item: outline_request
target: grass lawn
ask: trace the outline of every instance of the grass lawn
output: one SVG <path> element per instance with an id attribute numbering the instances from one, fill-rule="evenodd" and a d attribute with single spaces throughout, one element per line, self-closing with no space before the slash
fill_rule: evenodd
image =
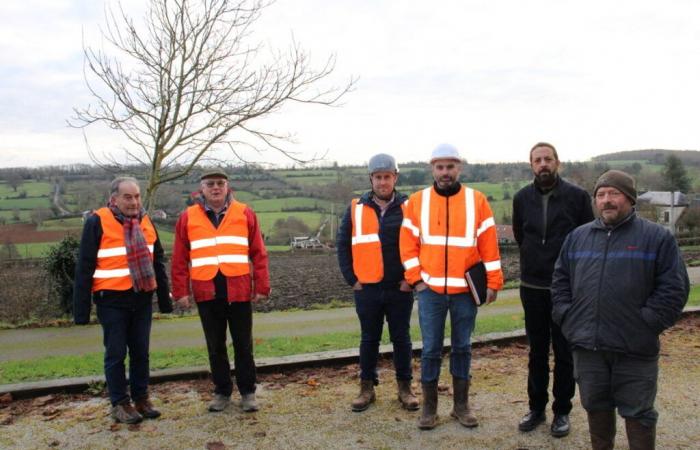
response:
<path id="1" fill-rule="evenodd" d="M 326 210 L 330 210 L 331 201 L 306 197 L 288 197 L 290 198 L 268 199 L 261 199 L 248 202 L 249 206 L 256 212 L 256 214 L 264 212 L 283 212 L 283 208 L 318 208 Z"/>
<path id="2" fill-rule="evenodd" d="M 46 230 L 61 230 L 65 229 L 70 230 L 77 230 L 81 231 L 83 226 L 83 222 L 81 217 L 75 217 L 64 219 L 62 218 L 45 220 L 38 228 L 39 231 Z"/>
<path id="3" fill-rule="evenodd" d="M 99 352 L 76 356 L 52 356 L 34 360 L 0 362 L 0 384 L 6 384 L 49 379 L 98 375 L 103 374 L 103 352 Z M 271 357 L 352 348 L 356 347 L 360 337 L 358 332 L 340 332 L 296 337 L 279 337 L 264 339 L 255 339 L 255 357 Z M 150 352 L 150 368 L 154 370 L 177 367 L 206 366 L 208 362 L 205 346 L 169 349 Z M 483 334 L 495 331 L 507 331 L 522 328 L 524 324 L 522 314 L 517 315 L 485 316 L 477 320 L 475 335 Z M 417 324 L 411 328 L 412 339 L 418 342 L 421 338 Z M 389 344 L 388 331 L 385 326 L 382 344 Z M 449 334 L 449 321 L 445 332 Z"/>
<path id="4" fill-rule="evenodd" d="M 19 254 L 20 258 L 36 258 L 45 257 L 49 249 L 54 246 L 58 244 L 58 242 L 44 242 L 40 243 L 26 243 L 14 244 Z M 79 234 L 76 234 L 76 235 L 79 240 Z"/>
<path id="5" fill-rule="evenodd" d="M 40 208 L 51 208 L 51 203 L 49 197 L 31 197 L 19 199 L 15 198 L 9 199 L 0 198 L 0 209 L 9 210 L 15 209 L 26 210 L 30 210 Z"/>
<path id="6" fill-rule="evenodd" d="M 5 218 L 6 222 L 9 223 L 17 222 L 14 217 L 16 212 L 12 210 L 0 210 L 0 217 Z M 18 212 L 19 222 L 29 222 L 30 218 L 31 210 L 19 210 Z"/>
<path id="7" fill-rule="evenodd" d="M 18 192 L 25 191 L 28 196 L 49 196 L 52 191 L 52 184 L 47 182 L 38 182 L 29 180 L 24 182 L 18 187 L 16 192 L 4 182 L 0 183 L 0 198 L 16 196 Z"/>
<path id="8" fill-rule="evenodd" d="M 311 230 L 312 234 L 314 234 L 320 225 L 325 214 L 316 212 L 262 212 L 260 213 L 256 213 L 259 220 L 262 232 L 268 236 L 271 232 L 275 221 L 279 219 L 286 219 L 293 216 L 304 222 Z"/>

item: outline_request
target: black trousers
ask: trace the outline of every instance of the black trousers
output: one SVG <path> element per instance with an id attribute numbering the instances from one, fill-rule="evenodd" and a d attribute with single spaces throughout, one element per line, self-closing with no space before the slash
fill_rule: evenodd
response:
<path id="1" fill-rule="evenodd" d="M 529 288 L 520 286 L 520 295 L 525 314 L 525 324 L 526 332 L 530 346 L 528 370 L 528 386 L 529 408 L 534 411 L 544 411 L 548 402 L 549 364 L 550 342 L 554 351 L 554 370 L 553 393 L 554 400 L 552 409 L 555 414 L 569 414 L 572 407 L 572 401 L 575 391 L 575 383 L 573 375 L 573 363 L 571 351 L 559 327 L 551 319 L 552 307 L 550 290 Z"/>
<path id="2" fill-rule="evenodd" d="M 233 388 L 230 365 L 226 343 L 228 327 L 233 343 L 236 384 L 241 395 L 255 392 L 256 370 L 253 354 L 252 327 L 252 302 L 235 302 L 229 303 L 221 298 L 210 301 L 198 302 L 197 305 L 206 341 L 211 372 L 215 388 L 215 393 L 230 396 Z"/>

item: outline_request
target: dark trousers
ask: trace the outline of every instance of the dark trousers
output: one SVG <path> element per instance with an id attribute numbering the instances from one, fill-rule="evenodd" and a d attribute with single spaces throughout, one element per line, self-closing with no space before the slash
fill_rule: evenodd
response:
<path id="1" fill-rule="evenodd" d="M 229 303 L 221 298 L 209 301 L 198 302 L 197 305 L 206 341 L 211 372 L 215 388 L 215 393 L 230 396 L 233 388 L 230 363 L 227 351 L 227 326 L 230 332 L 233 344 L 236 385 L 241 395 L 255 392 L 256 370 L 253 354 L 252 327 L 252 302 L 235 302 Z"/>
<path id="2" fill-rule="evenodd" d="M 638 420 L 647 427 L 655 426 L 658 418 L 658 412 L 653 408 L 657 390 L 658 368 L 658 357 L 652 358 L 639 358 L 621 353 L 609 351 L 595 351 L 583 349 L 574 349 L 573 354 L 576 379 L 579 385 L 582 406 L 589 412 L 618 410 L 619 414 L 624 418 Z"/>
<path id="3" fill-rule="evenodd" d="M 388 324 L 390 339 L 393 345 L 393 359 L 397 380 L 412 380 L 412 374 L 411 360 L 412 356 L 412 345 L 410 335 L 410 321 L 413 304 L 413 297 L 412 292 L 403 292 L 396 288 L 383 288 L 376 284 L 365 284 L 360 291 L 354 291 L 356 311 L 360 322 L 361 330 L 360 357 L 361 379 L 378 381 L 376 369 L 380 342 L 385 318 Z"/>
<path id="4" fill-rule="evenodd" d="M 104 369 L 107 386 L 112 406 L 132 399 L 139 400 L 148 396 L 149 365 L 149 343 L 151 324 L 152 306 L 149 300 L 141 305 L 126 308 L 102 305 L 98 304 L 96 308 L 98 318 L 103 330 L 103 341 L 105 349 L 104 360 Z M 127 392 L 127 381 L 125 371 L 125 359 L 127 355 L 127 348 L 129 357 L 129 386 L 130 396 Z"/>
<path id="5" fill-rule="evenodd" d="M 525 324 L 526 332 L 530 346 L 528 369 L 528 386 L 529 408 L 534 411 L 545 411 L 548 400 L 550 341 L 554 351 L 554 370 L 553 393 L 554 400 L 552 409 L 555 414 L 569 414 L 572 407 L 572 401 L 575 391 L 575 382 L 573 376 L 573 364 L 572 355 L 567 342 L 560 329 L 552 320 L 552 309 L 551 294 L 549 290 L 520 287 L 520 294 L 525 316 Z"/>

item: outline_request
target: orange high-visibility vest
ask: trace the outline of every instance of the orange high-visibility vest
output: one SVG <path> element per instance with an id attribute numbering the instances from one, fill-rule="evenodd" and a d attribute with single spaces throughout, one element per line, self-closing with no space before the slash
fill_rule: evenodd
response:
<path id="1" fill-rule="evenodd" d="M 190 276 L 192 280 L 206 281 L 214 278 L 219 270 L 226 276 L 238 276 L 250 273 L 248 239 L 248 227 L 247 218 L 244 212 L 247 205 L 233 200 L 229 205 L 222 221 L 216 229 L 207 216 L 203 207 L 199 205 L 193 205 L 187 209 L 188 221 L 187 229 L 190 246 Z"/>
<path id="2" fill-rule="evenodd" d="M 103 290 L 130 290 L 133 286 L 128 265 L 123 226 L 115 217 L 110 208 L 104 207 L 97 210 L 96 214 L 100 217 L 102 235 L 97 256 L 97 262 L 93 277 L 92 292 Z M 151 255 L 153 259 L 153 246 L 156 240 L 156 231 L 148 216 L 143 216 L 140 225 Z"/>
<path id="3" fill-rule="evenodd" d="M 380 282 L 383 278 L 383 260 L 379 235 L 379 222 L 375 211 L 371 206 L 358 203 L 358 199 L 353 199 L 351 203 L 351 212 L 352 234 L 351 246 L 353 261 L 353 271 L 355 275 L 361 283 L 375 283 Z"/>
<path id="4" fill-rule="evenodd" d="M 400 237 L 400 249 L 402 262 L 406 271 L 406 279 L 412 284 L 423 281 L 432 289 L 440 293 L 450 294 L 467 292 L 468 288 L 464 275 L 466 270 L 480 261 L 484 262 L 487 272 L 487 286 L 495 290 L 502 288 L 503 282 L 498 245 L 493 216 L 487 201 L 482 193 L 463 186 L 457 194 L 449 197 L 440 196 L 433 187 L 424 189 L 411 195 L 406 206 Z"/>

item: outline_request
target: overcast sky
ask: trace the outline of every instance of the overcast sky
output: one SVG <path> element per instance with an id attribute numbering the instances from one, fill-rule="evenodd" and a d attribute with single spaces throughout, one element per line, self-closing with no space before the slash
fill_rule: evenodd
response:
<path id="1" fill-rule="evenodd" d="M 309 156 L 327 151 L 327 160 L 342 163 L 364 163 L 375 152 L 393 153 L 399 161 L 426 160 L 433 146 L 445 141 L 456 145 L 469 162 L 525 161 L 530 146 L 541 139 L 555 144 L 562 160 L 584 160 L 601 153 L 642 148 L 700 149 L 700 2 L 696 0 L 548 0 L 460 0 L 439 2 L 383 0 L 279 0 L 265 11 L 255 30 L 255 37 L 271 47 L 287 48 L 292 35 L 320 65 L 329 53 L 337 54 L 337 68 L 331 81 L 340 84 L 352 76 L 359 77 L 355 91 L 347 95 L 341 108 L 308 107 L 288 109 L 263 123 L 269 129 L 294 132 L 298 143 L 292 149 Z M 104 25 L 102 0 L 1 0 L 0 5 L 0 167 L 90 162 L 82 132 L 65 126 L 74 106 L 84 106 L 90 101 L 82 75 L 82 39 L 98 45 L 99 25 Z M 94 149 L 116 151 L 121 141 L 117 132 L 89 128 L 87 138 Z M 139 17 L 147 0 L 125 0 L 125 9 Z M 255 158 L 284 165 L 291 163 L 271 150 Z"/>

